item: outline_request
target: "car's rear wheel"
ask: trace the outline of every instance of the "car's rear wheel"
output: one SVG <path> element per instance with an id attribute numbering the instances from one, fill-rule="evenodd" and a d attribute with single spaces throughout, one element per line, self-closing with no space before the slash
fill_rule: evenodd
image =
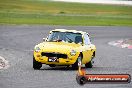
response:
<path id="1" fill-rule="evenodd" d="M 33 58 L 33 68 L 36 69 L 36 70 L 41 68 L 42 67 L 42 63 L 36 61 L 34 55 Z"/>
<path id="2" fill-rule="evenodd" d="M 81 60 L 82 62 L 82 56 L 80 54 L 76 61 L 72 66 L 72 69 L 77 70 L 79 68 L 78 64 L 78 60 L 79 62 Z"/>

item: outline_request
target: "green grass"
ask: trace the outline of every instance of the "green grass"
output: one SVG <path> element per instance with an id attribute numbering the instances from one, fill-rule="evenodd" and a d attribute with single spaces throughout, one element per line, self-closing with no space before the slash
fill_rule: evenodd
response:
<path id="1" fill-rule="evenodd" d="M 107 5 L 91 4 L 72 3 L 57 2 L 53 2 L 46 0 L 6 0 L 2 0 L 0 3 L 0 24 L 37 24 L 60 25 L 78 25 L 95 26 L 93 25 L 100 26 L 132 26 L 132 6 Z"/>

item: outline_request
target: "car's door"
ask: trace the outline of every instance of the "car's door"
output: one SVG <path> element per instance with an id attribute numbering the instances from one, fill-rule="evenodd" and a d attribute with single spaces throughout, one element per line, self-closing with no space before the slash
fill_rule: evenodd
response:
<path id="1" fill-rule="evenodd" d="M 83 42 L 84 40 L 83 44 L 84 42 L 83 47 L 84 47 L 83 52 L 83 58 L 82 63 L 85 64 L 91 60 L 92 55 L 91 48 L 91 44 L 90 39 L 87 33 L 86 32 L 83 36 Z"/>

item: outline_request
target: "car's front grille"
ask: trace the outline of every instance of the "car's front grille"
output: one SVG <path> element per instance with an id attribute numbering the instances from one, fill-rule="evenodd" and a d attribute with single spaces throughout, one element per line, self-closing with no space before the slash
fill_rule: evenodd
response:
<path id="1" fill-rule="evenodd" d="M 42 52 L 41 54 L 42 56 L 51 57 L 63 58 L 66 59 L 67 57 L 67 55 L 65 54 L 56 53 L 52 53 Z"/>

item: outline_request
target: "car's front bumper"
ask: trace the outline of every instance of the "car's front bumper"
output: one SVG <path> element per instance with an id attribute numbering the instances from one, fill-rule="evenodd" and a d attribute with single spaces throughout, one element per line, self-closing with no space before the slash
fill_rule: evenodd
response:
<path id="1" fill-rule="evenodd" d="M 60 65 L 71 65 L 75 63 L 77 59 L 78 55 L 65 58 L 58 58 L 58 61 L 56 62 L 51 62 L 49 61 L 49 57 L 43 56 L 40 55 L 42 54 L 35 52 L 34 53 L 35 60 L 44 64 L 51 65 L 49 64 Z"/>

